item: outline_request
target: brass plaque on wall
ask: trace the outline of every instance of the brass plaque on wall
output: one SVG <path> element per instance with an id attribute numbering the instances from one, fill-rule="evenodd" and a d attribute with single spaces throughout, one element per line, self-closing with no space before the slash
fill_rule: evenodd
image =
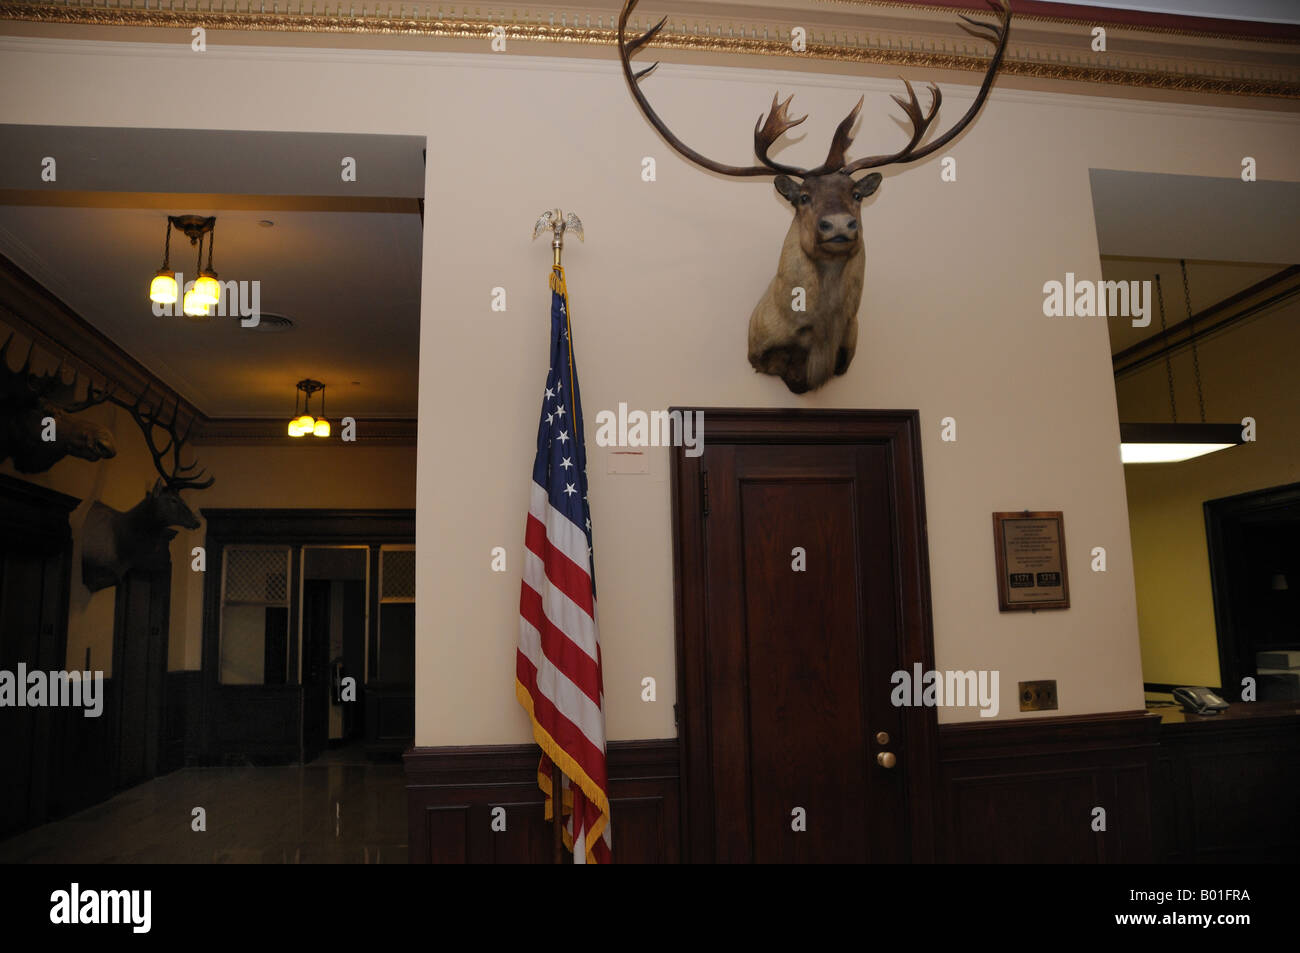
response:
<path id="1" fill-rule="evenodd" d="M 999 610 L 1004 611 L 1070 608 L 1062 512 L 1022 512 L 993 513 L 993 520 L 998 586 Z"/>

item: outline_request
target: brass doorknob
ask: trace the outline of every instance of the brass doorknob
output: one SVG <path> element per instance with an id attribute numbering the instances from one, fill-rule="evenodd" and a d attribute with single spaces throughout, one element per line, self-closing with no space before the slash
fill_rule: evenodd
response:
<path id="1" fill-rule="evenodd" d="M 890 740 L 890 737 L 888 733 L 884 731 L 880 731 L 874 736 L 878 744 L 883 745 L 888 744 Z"/>
<path id="2" fill-rule="evenodd" d="M 885 751 L 877 754 L 876 759 L 879 765 L 885 768 L 893 768 L 896 763 L 896 756 L 891 752 Z"/>

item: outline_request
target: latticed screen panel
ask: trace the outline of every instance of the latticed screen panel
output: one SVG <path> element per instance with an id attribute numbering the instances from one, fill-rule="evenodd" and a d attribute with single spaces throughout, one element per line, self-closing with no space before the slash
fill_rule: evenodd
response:
<path id="1" fill-rule="evenodd" d="M 415 597 L 415 550 L 388 550 L 381 550 L 381 576 L 382 584 L 381 599 L 387 601 L 412 601 Z"/>
<path id="2" fill-rule="evenodd" d="M 258 603 L 283 606 L 288 604 L 288 584 L 289 548 L 227 548 L 224 553 L 225 577 L 225 602 Z"/>

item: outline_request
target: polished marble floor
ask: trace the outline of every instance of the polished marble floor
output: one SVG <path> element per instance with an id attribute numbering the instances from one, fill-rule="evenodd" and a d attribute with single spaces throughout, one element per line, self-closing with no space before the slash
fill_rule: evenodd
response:
<path id="1" fill-rule="evenodd" d="M 99 805 L 0 842 L 0 863 L 406 863 L 407 820 L 403 768 L 399 763 L 368 763 L 343 749 L 307 765 L 276 767 L 186 768 L 134 787 Z M 205 808 L 206 832 L 192 830 L 195 807 Z"/>

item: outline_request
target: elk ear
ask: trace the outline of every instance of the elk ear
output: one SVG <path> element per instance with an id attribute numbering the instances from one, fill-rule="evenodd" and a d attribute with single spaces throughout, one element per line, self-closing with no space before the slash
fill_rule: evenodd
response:
<path id="1" fill-rule="evenodd" d="M 790 177 L 785 175 L 778 175 L 774 180 L 774 185 L 777 191 L 788 201 L 793 205 L 797 205 L 797 200 L 801 189 L 800 185 Z"/>
<path id="2" fill-rule="evenodd" d="M 157 478 L 153 487 L 149 494 L 155 496 L 159 495 L 165 488 L 165 482 L 161 477 Z"/>
<path id="3" fill-rule="evenodd" d="M 879 173 L 872 173 L 862 179 L 854 182 L 854 191 L 855 195 L 859 200 L 864 199 L 874 193 L 879 186 L 883 176 Z"/>

